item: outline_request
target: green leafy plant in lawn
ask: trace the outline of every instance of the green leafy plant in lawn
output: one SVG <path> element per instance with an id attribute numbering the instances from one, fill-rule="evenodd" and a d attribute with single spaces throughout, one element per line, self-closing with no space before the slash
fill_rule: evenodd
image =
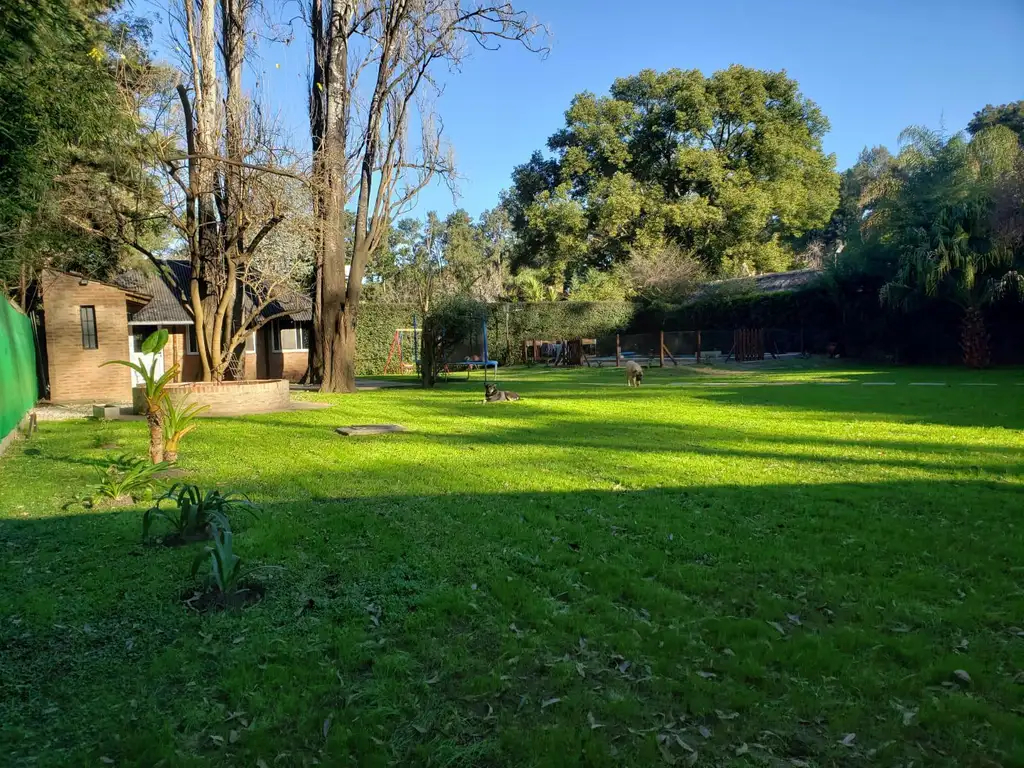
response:
<path id="1" fill-rule="evenodd" d="M 148 368 L 140 363 L 122 360 L 108 361 L 102 365 L 123 365 L 138 373 L 143 378 L 145 395 L 145 413 L 150 432 L 150 459 L 155 464 L 163 461 L 163 415 L 167 397 L 166 387 L 178 373 L 179 367 L 176 363 L 160 376 L 156 375 L 156 354 L 162 351 L 168 340 L 169 336 L 167 329 L 159 329 L 144 340 L 142 347 L 142 353 L 154 355 L 153 359 Z"/>
<path id="2" fill-rule="evenodd" d="M 255 506 L 245 497 L 230 493 L 223 494 L 218 490 L 202 491 L 199 486 L 177 483 L 157 499 L 155 504 L 143 516 L 143 539 L 148 538 L 151 526 L 158 517 L 167 521 L 181 539 L 185 540 L 205 537 L 215 530 L 230 530 L 230 515 L 237 511 L 246 511 L 255 514 Z M 162 505 L 167 501 L 172 503 L 167 508 Z"/>
<path id="3" fill-rule="evenodd" d="M 170 462 L 176 462 L 178 455 L 178 447 L 181 440 L 198 426 L 197 421 L 198 415 L 210 407 L 194 403 L 183 402 L 175 404 L 173 397 L 166 397 L 162 405 L 163 415 L 163 458 Z"/>
<path id="4" fill-rule="evenodd" d="M 253 573 L 275 567 L 276 566 L 262 566 L 246 569 L 242 568 L 242 559 L 233 552 L 233 535 L 228 528 L 214 528 L 214 544 L 207 547 L 193 560 L 191 572 L 194 579 L 198 573 L 204 560 L 208 560 L 210 565 L 209 582 L 227 606 L 234 603 L 249 591 L 242 584 Z"/>
<path id="5" fill-rule="evenodd" d="M 114 462 L 107 467 L 98 469 L 99 481 L 86 495 L 78 497 L 67 506 L 78 503 L 90 507 L 106 502 L 122 502 L 126 500 L 151 499 L 157 480 L 154 474 L 171 466 L 166 462 L 151 463 L 142 458 L 125 454 L 116 458 Z"/>

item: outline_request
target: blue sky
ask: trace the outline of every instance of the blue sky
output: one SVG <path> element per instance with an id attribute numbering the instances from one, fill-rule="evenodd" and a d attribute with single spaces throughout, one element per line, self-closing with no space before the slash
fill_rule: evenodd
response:
<path id="1" fill-rule="evenodd" d="M 447 86 L 438 106 L 458 161 L 460 198 L 455 202 L 447 188 L 437 185 L 422 192 L 415 214 L 465 207 L 473 216 L 496 203 L 499 190 L 509 185 L 512 167 L 525 161 L 559 127 L 573 94 L 586 90 L 604 94 L 614 79 L 643 69 L 698 68 L 707 74 L 735 63 L 772 70 L 784 69 L 799 83 L 804 95 L 816 101 L 832 124 L 824 148 L 836 154 L 840 170 L 852 164 L 863 147 L 881 144 L 895 148 L 900 130 L 913 123 L 959 131 L 985 103 L 1001 104 L 1024 97 L 1024 0 L 975 0 L 969 3 L 938 0 L 741 0 L 730 2 L 667 0 L 515 0 L 517 4 L 551 28 L 551 50 L 546 60 L 510 44 L 495 52 L 476 50 L 459 73 L 440 73 Z M 305 28 L 296 25 L 297 41 L 288 47 L 262 45 L 262 70 L 271 104 L 302 146 L 307 146 Z"/>

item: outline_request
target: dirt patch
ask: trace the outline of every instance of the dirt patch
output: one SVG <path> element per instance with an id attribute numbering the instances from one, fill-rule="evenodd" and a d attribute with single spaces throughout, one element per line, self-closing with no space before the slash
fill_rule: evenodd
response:
<path id="1" fill-rule="evenodd" d="M 182 595 L 182 599 L 186 606 L 201 613 L 229 610 L 239 610 L 261 603 L 265 594 L 265 588 L 259 583 L 248 583 L 232 594 L 228 595 L 215 588 L 208 591 L 190 590 Z"/>
<path id="2" fill-rule="evenodd" d="M 171 468 L 153 473 L 153 477 L 158 479 L 177 478 L 189 475 L 189 470 L 179 467 L 171 467 Z"/>
<path id="3" fill-rule="evenodd" d="M 136 501 L 131 495 L 122 495 L 115 498 L 105 497 L 99 497 L 92 506 L 93 509 L 106 509 L 130 506 L 134 505 Z"/>

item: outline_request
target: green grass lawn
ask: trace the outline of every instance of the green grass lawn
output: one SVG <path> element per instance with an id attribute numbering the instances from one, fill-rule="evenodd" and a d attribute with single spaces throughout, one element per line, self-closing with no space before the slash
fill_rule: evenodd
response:
<path id="1" fill-rule="evenodd" d="M 430 390 L 387 390 L 330 398 L 331 409 L 205 421 L 181 447 L 190 482 L 248 493 L 264 510 L 236 527 L 236 550 L 250 563 L 284 566 L 260 574 L 265 600 L 242 611 L 198 614 L 181 602 L 194 585 L 188 569 L 201 544 L 177 549 L 140 544 L 142 505 L 108 511 L 61 510 L 112 452 L 146 453 L 143 422 L 43 424 L 37 438 L 17 445 L 0 463 L 0 760 L 12 765 L 321 765 L 552 766 L 587 765 L 1023 765 L 1024 753 L 1024 375 L 1019 371 L 873 370 L 836 363 L 809 369 L 792 363 L 749 373 L 733 367 L 651 371 L 641 390 L 626 389 L 621 370 L 503 372 L 503 384 L 523 394 L 521 403 L 483 405 L 479 375 Z M 338 424 L 404 423 L 411 433 L 346 439 L 332 433 Z"/>

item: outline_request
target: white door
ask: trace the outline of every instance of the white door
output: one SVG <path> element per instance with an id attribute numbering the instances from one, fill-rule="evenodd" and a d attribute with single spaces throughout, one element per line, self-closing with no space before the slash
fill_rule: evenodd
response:
<path id="1" fill-rule="evenodd" d="M 141 351 L 143 343 L 152 332 L 152 327 L 144 331 L 140 328 L 133 333 L 129 340 L 130 358 L 131 362 L 140 364 L 148 370 L 155 359 L 155 378 L 161 376 L 164 371 L 163 351 L 153 354 L 146 354 Z M 132 370 L 131 374 L 133 387 L 144 383 L 138 371 Z"/>

